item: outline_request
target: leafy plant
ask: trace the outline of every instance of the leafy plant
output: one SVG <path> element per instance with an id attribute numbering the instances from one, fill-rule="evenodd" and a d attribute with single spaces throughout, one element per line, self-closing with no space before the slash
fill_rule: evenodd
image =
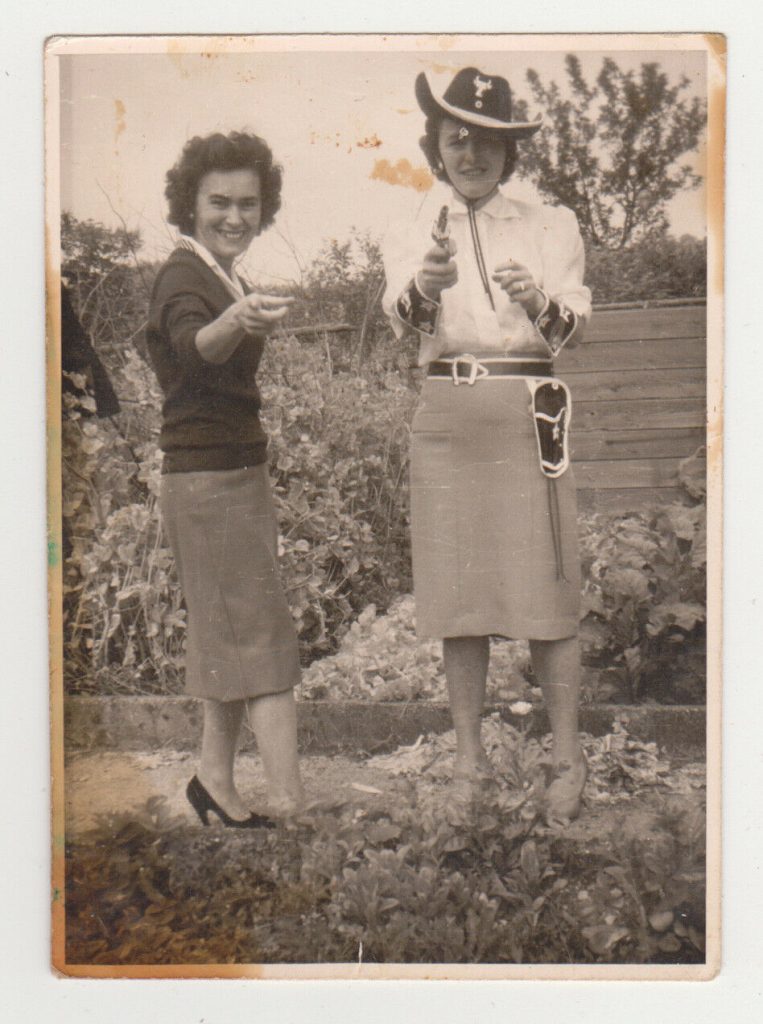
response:
<path id="1" fill-rule="evenodd" d="M 341 639 L 336 653 L 314 661 L 305 671 L 300 692 L 303 699 L 366 699 L 374 701 L 447 700 L 441 642 L 421 640 L 415 633 L 415 605 L 412 596 L 406 595 L 392 602 L 386 613 L 380 614 L 374 603 L 366 606 Z M 488 700 L 514 700 L 529 695 L 529 645 L 515 641 L 495 641 L 492 646 L 487 695 Z"/>
<path id="2" fill-rule="evenodd" d="M 353 619 L 370 600 L 384 606 L 408 584 L 407 495 L 406 467 L 409 423 L 415 397 L 394 366 L 377 359 L 366 364 L 360 373 L 335 370 L 327 363 L 320 347 L 301 345 L 294 337 L 272 339 L 262 369 L 263 417 L 270 440 L 270 461 L 281 532 L 281 570 L 301 637 L 313 653 L 330 650 Z"/>
<path id="3" fill-rule="evenodd" d="M 582 535 L 584 579 L 583 603 L 586 614 L 583 624 L 584 649 L 589 658 L 621 669 L 633 699 L 652 693 L 669 693 L 668 666 L 676 663 L 691 640 L 701 639 L 706 615 L 706 532 L 704 504 L 689 506 L 676 503 L 660 507 L 650 514 L 643 513 L 607 518 L 597 514 L 587 519 Z"/>
<path id="4" fill-rule="evenodd" d="M 74 681 L 97 678 L 105 670 L 124 669 L 136 677 L 166 678 L 168 673 L 176 676 L 182 664 L 182 649 L 186 618 L 169 548 L 162 536 L 157 508 L 159 460 L 152 445 L 145 454 L 147 459 L 136 468 L 112 438 L 104 437 L 105 428 L 69 409 L 63 432 L 63 460 L 65 491 L 64 516 L 71 547 L 64 567 L 64 609 L 65 661 L 68 677 Z M 131 491 L 137 481 L 146 488 L 149 497 L 132 501 Z"/>
<path id="5" fill-rule="evenodd" d="M 169 818 L 161 800 L 152 798 L 138 817 L 111 816 L 67 851 L 67 956 L 72 963 L 282 962 L 485 963 L 608 963 L 701 962 L 704 938 L 704 814 L 699 800 L 658 796 L 644 775 L 653 808 L 645 820 L 642 803 L 638 828 L 631 822 L 632 802 L 615 810 L 607 832 L 577 837 L 544 829 L 538 820 L 542 789 L 535 785 L 542 745 L 491 719 L 491 756 L 498 770 L 496 782 L 467 805 L 456 805 L 444 776 L 416 770 L 407 751 L 399 756 L 413 770 L 410 778 L 392 777 L 382 802 L 317 808 L 298 823 L 264 834 L 221 834 Z M 622 736 L 586 740 L 592 771 L 593 797 L 605 787 L 609 801 L 631 799 L 630 791 L 608 781 L 610 751 L 639 744 Z M 657 750 L 643 745 L 641 756 L 659 768 Z"/>
<path id="6" fill-rule="evenodd" d="M 410 575 L 407 474 L 408 426 L 416 400 L 417 381 L 408 368 L 414 351 L 393 341 L 378 312 L 379 254 L 375 240 L 356 234 L 345 243 L 332 242 L 306 274 L 301 302 L 304 316 L 348 319 L 358 334 L 274 335 L 268 342 L 260 376 L 281 537 L 281 571 L 299 632 L 303 662 L 315 665 L 306 673 L 304 693 L 309 698 L 444 699 L 445 691 L 439 646 L 415 640 Z M 65 667 L 69 692 L 168 692 L 181 687 L 185 620 L 181 597 L 159 521 L 156 497 L 161 457 L 156 448 L 162 397 L 140 343 L 153 267 L 137 259 L 138 236 L 65 216 L 62 223 L 64 259 L 80 314 L 115 383 L 123 411 L 111 420 L 97 420 L 83 380 L 63 400 Z M 583 631 L 587 657 L 609 675 L 587 695 L 677 699 L 686 691 L 671 679 L 676 663 L 694 660 L 701 681 L 702 605 L 704 601 L 704 527 L 701 509 L 678 506 L 632 517 L 589 517 L 581 522 L 587 602 Z M 527 645 L 506 642 L 493 645 L 488 698 L 492 700 L 528 700 L 532 683 Z M 689 493 L 701 500 L 705 472 L 697 459 L 681 470 Z M 705 254 L 692 250 L 697 266 Z"/>

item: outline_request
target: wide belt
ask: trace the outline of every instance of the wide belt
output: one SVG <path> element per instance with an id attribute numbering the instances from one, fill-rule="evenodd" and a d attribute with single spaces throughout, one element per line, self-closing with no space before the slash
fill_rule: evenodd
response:
<path id="1" fill-rule="evenodd" d="M 450 378 L 455 385 L 465 381 L 471 384 L 488 377 L 499 378 L 524 377 L 546 378 L 555 376 L 551 360 L 529 360 L 486 357 L 478 357 L 467 353 L 457 356 L 438 359 L 429 363 L 427 376 L 438 378 Z"/>

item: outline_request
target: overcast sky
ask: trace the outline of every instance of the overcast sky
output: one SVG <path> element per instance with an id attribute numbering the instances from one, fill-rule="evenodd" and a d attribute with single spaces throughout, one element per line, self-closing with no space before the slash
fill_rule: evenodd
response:
<path id="1" fill-rule="evenodd" d="M 318 42 L 272 40 L 272 52 L 78 54 L 60 59 L 61 129 L 61 206 L 79 218 L 140 229 L 147 257 L 162 257 L 172 248 L 174 234 L 165 221 L 164 176 L 189 137 L 217 130 L 250 129 L 266 138 L 285 171 L 282 209 L 274 226 L 252 245 L 246 266 L 251 274 L 295 278 L 328 238 L 346 239 L 352 225 L 381 236 L 390 222 L 411 212 L 427 196 L 409 183 L 393 184 L 378 175 L 380 166 L 424 168 L 418 142 L 424 122 L 413 95 L 414 78 L 423 69 L 445 84 L 459 67 L 474 65 L 488 73 L 505 74 L 517 95 L 530 98 L 524 75 L 529 67 L 564 85 L 563 53 L 575 48 L 591 81 L 608 53 L 623 67 L 636 68 L 642 62 L 658 60 L 673 81 L 682 73 L 691 79 L 691 94 L 706 95 L 705 52 L 681 50 L 584 51 L 596 37 L 579 37 L 574 48 L 567 39 L 554 50 L 487 50 L 469 52 L 445 47 L 438 51 L 409 44 L 405 50 L 380 50 L 381 43 L 368 41 L 368 51 L 359 53 L 357 40 L 331 43 L 340 49 L 318 51 Z M 672 232 L 705 235 L 705 194 L 702 188 L 675 198 L 669 210 Z M 522 199 L 535 196 L 529 184 L 513 178 L 506 190 Z M 693 162 L 701 170 L 701 154 Z"/>

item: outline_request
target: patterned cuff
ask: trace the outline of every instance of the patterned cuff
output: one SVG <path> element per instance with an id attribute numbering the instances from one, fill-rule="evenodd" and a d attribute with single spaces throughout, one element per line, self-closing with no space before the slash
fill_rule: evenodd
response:
<path id="1" fill-rule="evenodd" d="M 554 300 L 546 296 L 546 303 L 534 322 L 536 328 L 548 345 L 553 355 L 557 354 L 564 346 L 575 331 L 578 324 L 578 319 L 576 314 L 562 303 Z"/>
<path id="2" fill-rule="evenodd" d="M 395 305 L 395 310 L 397 315 L 403 323 L 422 334 L 429 336 L 434 335 L 437 324 L 437 318 L 440 308 L 440 303 L 427 297 L 420 289 L 414 276 L 399 295 Z"/>

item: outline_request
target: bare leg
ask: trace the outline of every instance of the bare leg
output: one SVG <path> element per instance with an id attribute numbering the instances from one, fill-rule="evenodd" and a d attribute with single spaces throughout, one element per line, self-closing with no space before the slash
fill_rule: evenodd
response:
<path id="1" fill-rule="evenodd" d="M 561 760 L 575 761 L 580 757 L 580 744 L 578 732 L 578 711 L 580 687 L 580 662 L 578 638 L 577 636 L 555 641 L 530 640 L 530 647 L 534 671 L 540 683 L 548 711 L 553 737 L 553 755 L 555 763 Z"/>
<path id="2" fill-rule="evenodd" d="M 235 787 L 233 769 L 238 740 L 245 707 L 245 701 L 224 702 L 207 699 L 204 703 L 204 715 L 201 754 L 198 778 L 210 794 L 231 817 L 241 821 L 249 816 L 250 810 L 243 802 Z"/>
<path id="3" fill-rule="evenodd" d="M 447 638 L 443 641 L 444 664 L 449 696 L 450 708 L 456 734 L 456 772 L 468 773 L 487 765 L 487 757 L 481 741 L 481 716 L 484 704 L 489 656 L 489 637 L 475 637 Z"/>
<path id="4" fill-rule="evenodd" d="M 304 802 L 304 793 L 301 781 L 298 760 L 296 706 L 292 689 L 280 693 L 262 696 L 248 701 L 248 721 L 254 732 L 259 752 L 262 758 L 268 791 L 269 808 L 276 813 L 292 813 L 300 808 Z"/>
<path id="5" fill-rule="evenodd" d="M 586 768 L 578 732 L 578 711 L 580 687 L 580 659 L 578 638 L 577 636 L 555 641 L 529 641 L 534 670 L 539 680 L 547 707 L 553 736 L 553 761 L 556 771 L 556 777 L 549 787 L 547 794 L 550 817 L 556 819 L 571 819 L 580 812 L 580 799 L 586 776 Z"/>

